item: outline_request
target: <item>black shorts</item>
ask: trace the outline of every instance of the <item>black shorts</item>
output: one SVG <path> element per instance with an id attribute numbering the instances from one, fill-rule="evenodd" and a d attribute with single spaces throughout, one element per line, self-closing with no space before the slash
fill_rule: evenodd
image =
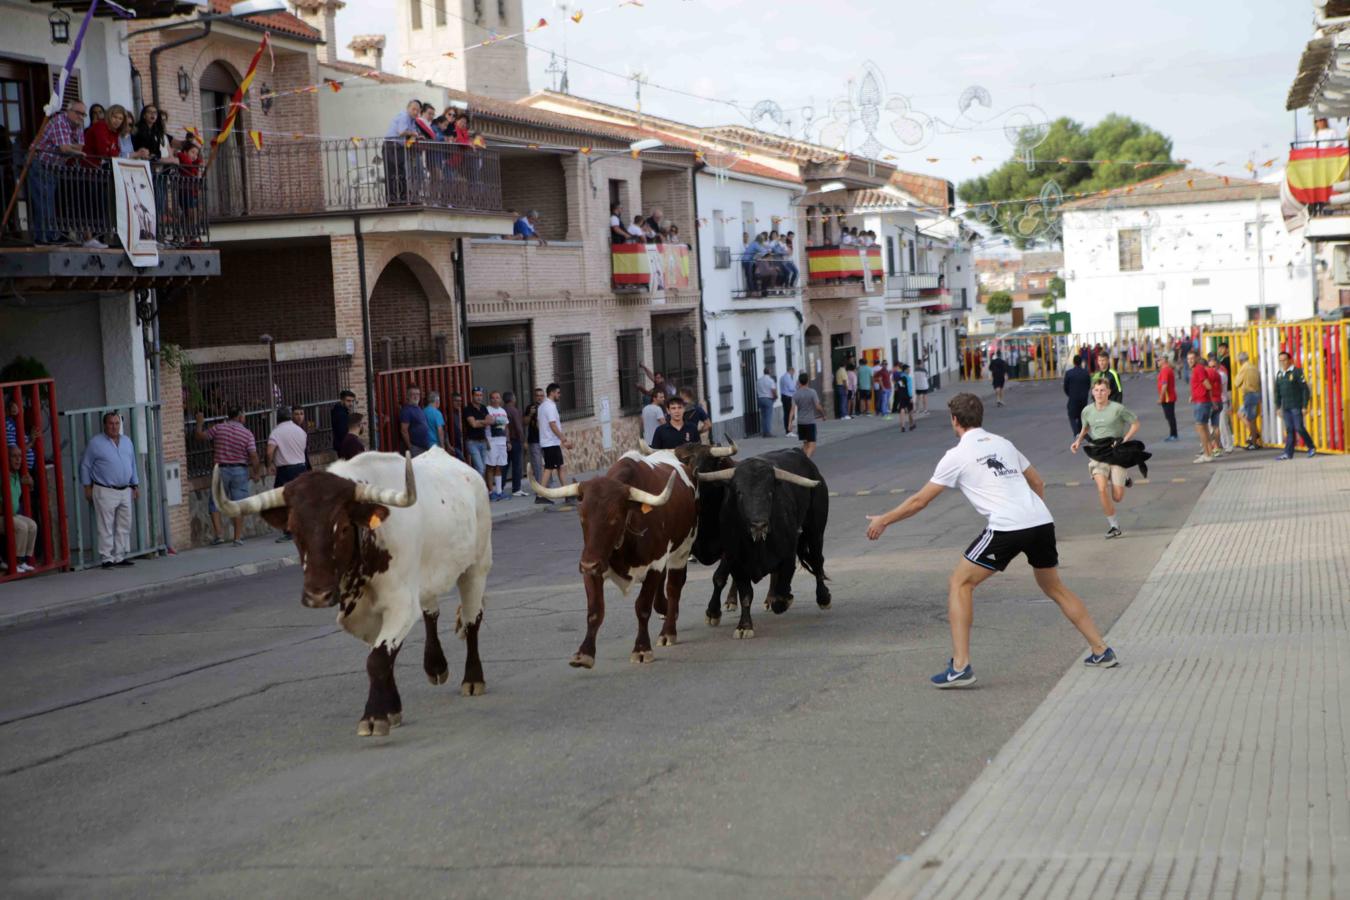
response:
<path id="1" fill-rule="evenodd" d="M 274 488 L 282 487 L 301 476 L 306 472 L 306 467 L 304 463 L 297 464 L 281 465 L 276 467 L 276 472 L 274 482 Z"/>
<path id="2" fill-rule="evenodd" d="M 1005 378 L 992 378 L 992 386 L 995 390 L 1003 387 L 1005 382 Z"/>
<path id="3" fill-rule="evenodd" d="M 561 446 L 541 447 L 545 469 L 561 469 L 563 466 L 563 455 Z"/>
<path id="4" fill-rule="evenodd" d="M 859 389 L 858 393 L 860 398 L 864 400 L 868 400 L 871 398 L 872 392 L 870 389 Z"/>
<path id="5" fill-rule="evenodd" d="M 907 391 L 901 391 L 897 396 L 895 402 L 896 409 L 901 410 L 912 410 L 913 402 Z"/>
<path id="6" fill-rule="evenodd" d="M 987 528 L 970 545 L 963 556 L 970 562 L 993 571 L 1004 571 L 1018 554 L 1025 553 L 1031 566 L 1037 569 L 1057 568 L 1058 560 L 1054 524 L 1047 523 L 1033 528 L 1010 531 L 994 531 Z"/>
<path id="7" fill-rule="evenodd" d="M 815 423 L 809 424 L 798 424 L 797 431 L 799 441 L 804 442 L 816 442 L 817 438 L 817 427 Z"/>

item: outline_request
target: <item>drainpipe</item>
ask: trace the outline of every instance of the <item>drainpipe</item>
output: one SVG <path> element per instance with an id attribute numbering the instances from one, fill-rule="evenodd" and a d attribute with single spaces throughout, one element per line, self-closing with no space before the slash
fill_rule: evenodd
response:
<path id="1" fill-rule="evenodd" d="M 371 345 L 371 331 L 368 301 L 364 243 L 360 214 L 352 216 L 358 264 L 358 284 L 361 297 L 360 303 L 363 339 L 363 354 L 365 369 L 366 404 L 367 416 L 372 425 L 369 430 L 372 446 L 376 449 L 383 449 L 378 446 L 379 430 L 374 418 L 375 408 L 375 393 L 373 363 L 373 353 Z"/>
<path id="2" fill-rule="evenodd" d="M 699 331 L 701 339 L 700 366 L 700 373 L 708 405 L 707 413 L 712 418 L 711 388 L 708 376 L 707 355 L 709 346 L 704 303 L 702 269 L 701 240 L 699 251 L 696 255 L 696 269 L 699 286 L 698 314 L 699 320 Z M 694 167 L 691 178 L 695 223 L 697 227 L 699 206 L 698 199 L 697 176 L 706 167 L 706 163 L 700 162 Z"/>
<path id="3" fill-rule="evenodd" d="M 463 258 L 464 246 L 463 238 L 456 238 L 456 250 L 452 253 L 454 286 L 457 295 L 459 319 L 459 327 L 460 345 L 459 354 L 461 362 L 468 362 L 468 333 L 465 267 Z"/>
<path id="4" fill-rule="evenodd" d="M 149 54 L 150 74 L 153 105 L 158 109 L 160 108 L 158 73 L 158 54 L 171 49 L 206 38 L 211 32 L 213 20 L 208 19 L 203 22 L 203 27 L 201 32 L 158 46 L 152 49 Z"/>

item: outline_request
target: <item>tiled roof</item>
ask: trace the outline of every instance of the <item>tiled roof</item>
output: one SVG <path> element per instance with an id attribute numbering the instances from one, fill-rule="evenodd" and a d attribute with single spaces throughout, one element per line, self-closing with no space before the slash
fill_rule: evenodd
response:
<path id="1" fill-rule="evenodd" d="M 1245 200 L 1253 200 L 1257 198 L 1273 199 L 1279 197 L 1279 185 L 1225 176 L 1194 169 L 1183 169 L 1150 178 L 1130 186 L 1115 189 L 1104 195 L 1098 195 L 1066 202 L 1061 208 L 1066 211 L 1133 207 L 1131 208 Z"/>
<path id="2" fill-rule="evenodd" d="M 391 73 L 375 70 L 369 66 L 345 60 L 326 62 L 320 60 L 320 67 L 327 67 L 351 74 L 365 76 L 378 83 L 414 83 L 414 80 Z"/>
<path id="3" fill-rule="evenodd" d="M 314 43 L 324 43 L 322 34 L 288 11 L 252 16 L 247 19 L 240 19 L 232 23 L 251 29 L 276 33 Z M 235 3 L 242 0 L 211 0 L 211 12 L 221 14 L 228 14 Z"/>

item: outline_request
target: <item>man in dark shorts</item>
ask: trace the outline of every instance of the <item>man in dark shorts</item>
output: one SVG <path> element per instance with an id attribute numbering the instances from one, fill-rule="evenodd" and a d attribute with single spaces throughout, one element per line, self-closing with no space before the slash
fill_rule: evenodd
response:
<path id="1" fill-rule="evenodd" d="M 797 377 L 798 386 L 791 399 L 791 417 L 787 431 L 791 432 L 794 424 L 803 451 L 809 458 L 813 455 L 817 440 L 817 422 L 823 419 L 825 414 L 817 392 L 809 386 L 810 379 L 808 373 L 804 372 Z"/>
<path id="2" fill-rule="evenodd" d="M 1003 394 L 1007 371 L 1007 364 L 1002 358 L 999 352 L 995 351 L 989 366 L 992 384 L 995 394 L 996 404 L 1000 407 L 1004 406 L 1003 399 Z"/>
<path id="3" fill-rule="evenodd" d="M 678 393 L 667 401 L 668 422 L 661 425 L 656 429 L 651 445 L 653 450 L 672 450 L 691 443 L 699 443 L 701 435 L 696 424 L 684 420 L 685 401 Z"/>
<path id="4" fill-rule="evenodd" d="M 983 405 L 977 396 L 962 392 L 948 402 L 952 428 L 960 442 L 943 456 L 930 481 L 903 503 L 880 516 L 869 516 L 868 539 L 878 540 L 889 525 L 919 513 L 946 488 L 958 487 L 979 513 L 988 517 L 988 527 L 971 543 L 949 580 L 948 610 L 954 653 L 945 671 L 930 678 L 936 688 L 970 687 L 976 680 L 969 658 L 974 588 L 996 572 L 1003 571 L 1016 556 L 1025 552 L 1038 585 L 1090 643 L 1091 651 L 1084 662 L 1088 667 L 1109 668 L 1119 664 L 1112 649 L 1105 644 L 1083 602 L 1060 580 L 1053 518 L 1044 502 L 1044 480 L 1010 441 L 982 429 Z"/>
<path id="5" fill-rule="evenodd" d="M 912 378 L 908 364 L 902 363 L 898 365 L 898 371 L 894 378 L 894 388 L 895 392 L 894 407 L 900 421 L 902 432 L 916 428 L 913 409 Z"/>

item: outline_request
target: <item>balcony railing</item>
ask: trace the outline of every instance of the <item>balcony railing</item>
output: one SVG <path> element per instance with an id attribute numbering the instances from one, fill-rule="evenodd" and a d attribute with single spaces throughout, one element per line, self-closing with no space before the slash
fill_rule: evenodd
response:
<path id="1" fill-rule="evenodd" d="M 888 297 L 908 297 L 919 298 L 939 290 L 942 285 L 942 276 L 937 273 L 898 273 L 887 276 L 886 292 Z"/>
<path id="2" fill-rule="evenodd" d="M 846 284 L 850 282 L 863 283 L 868 280 L 876 284 L 884 277 L 881 250 L 879 246 L 863 247 L 849 246 L 807 247 L 808 278 L 810 285 Z"/>
<path id="3" fill-rule="evenodd" d="M 92 239 L 112 247 L 118 245 L 114 176 L 110 161 L 85 158 L 53 158 L 36 156 L 21 191 L 21 215 L 13 215 L 0 239 L 9 244 L 82 244 Z M 133 225 L 154 230 L 160 247 L 200 247 L 209 241 L 208 199 L 201 176 L 176 164 L 151 162 L 155 212 L 153 222 L 148 216 Z M 0 209 L 7 205 L 14 193 L 26 153 L 17 150 L 0 156 Z"/>
<path id="4" fill-rule="evenodd" d="M 615 291 L 660 293 L 673 290 L 691 289 L 693 285 L 690 248 L 686 244 L 663 243 L 657 244 L 627 243 L 612 245 L 612 283 Z"/>
<path id="5" fill-rule="evenodd" d="M 503 208 L 499 156 L 495 151 L 451 143 L 355 138 L 346 140 L 282 139 L 256 150 L 250 145 L 223 146 L 208 176 L 207 192 L 211 195 L 218 220 L 411 207 L 499 211 Z"/>
<path id="6" fill-rule="evenodd" d="M 748 299 L 772 297 L 790 297 L 801 293 L 800 273 L 795 261 L 789 259 L 763 258 L 751 261 L 738 258 L 731 262 L 737 272 L 736 285 L 732 292 L 733 299 Z"/>

